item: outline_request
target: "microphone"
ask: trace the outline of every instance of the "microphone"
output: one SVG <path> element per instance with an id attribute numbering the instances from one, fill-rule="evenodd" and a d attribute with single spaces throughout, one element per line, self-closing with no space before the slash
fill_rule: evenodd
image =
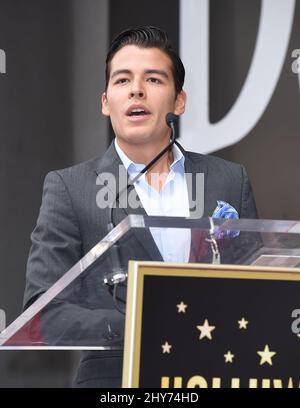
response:
<path id="1" fill-rule="evenodd" d="M 126 192 L 130 186 L 133 186 L 135 182 L 155 164 L 166 152 L 170 150 L 175 142 L 176 136 L 175 125 L 178 121 L 178 116 L 171 112 L 166 114 L 166 122 L 169 128 L 170 127 L 172 131 L 170 141 L 168 145 L 152 160 L 146 165 L 144 169 L 139 172 L 134 178 L 127 183 L 126 187 L 116 194 L 116 196 L 109 210 L 109 216 L 108 233 L 115 227 L 113 220 L 113 210 L 115 205 L 124 192 Z M 124 282 L 127 278 L 127 274 L 122 268 L 120 264 L 119 248 L 118 244 L 114 244 L 111 249 L 112 263 L 112 272 L 106 275 L 103 281 L 104 284 L 115 289 L 118 284 Z M 123 313 L 120 309 L 116 306 L 119 311 Z M 115 290 L 114 291 L 114 301 L 115 299 Z"/>
<path id="2" fill-rule="evenodd" d="M 175 123 L 176 125 L 178 121 L 178 116 L 171 112 L 169 112 L 168 114 L 167 112 L 166 118 L 166 122 L 168 126 L 172 128 L 172 125 L 173 127 Z"/>

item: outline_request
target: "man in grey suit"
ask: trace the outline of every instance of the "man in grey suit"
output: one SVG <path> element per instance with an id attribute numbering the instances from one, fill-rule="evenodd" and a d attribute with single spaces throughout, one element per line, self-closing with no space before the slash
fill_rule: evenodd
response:
<path id="1" fill-rule="evenodd" d="M 66 169 L 50 172 L 45 179 L 42 204 L 36 226 L 32 234 L 32 245 L 28 262 L 24 307 L 28 307 L 107 234 L 107 226 L 111 222 L 109 208 L 99 207 L 99 191 L 105 187 L 104 174 L 115 175 L 117 186 L 120 167 L 132 177 L 154 158 L 169 143 L 171 131 L 164 120 L 168 111 L 180 116 L 185 111 L 186 95 L 183 89 L 184 77 L 184 68 L 180 59 L 173 49 L 164 31 L 153 27 L 141 27 L 124 31 L 115 38 L 108 53 L 106 64 L 106 89 L 102 96 L 102 113 L 110 118 L 116 137 L 103 157 L 94 159 Z M 104 277 L 111 270 L 111 261 L 108 257 L 101 260 L 101 266 L 95 265 L 85 272 L 67 289 L 62 292 L 43 313 L 41 329 L 45 344 L 87 344 L 89 338 L 92 346 L 96 341 L 105 348 L 101 351 L 83 353 L 74 385 L 81 387 L 117 387 L 121 385 L 124 316 L 116 309 L 110 292 L 103 284 Z M 218 158 L 185 151 L 179 144 L 175 144 L 134 186 L 134 192 L 142 204 L 135 209 L 128 205 L 113 210 L 113 222 L 116 226 L 128 214 L 187 216 L 193 211 L 189 197 L 190 190 L 197 189 L 195 182 L 187 183 L 187 175 L 204 174 L 204 216 L 211 216 L 219 200 L 226 201 L 237 210 L 241 218 L 256 218 L 256 208 L 250 184 L 244 167 Z M 150 260 L 188 260 L 186 250 L 178 246 L 174 252 L 163 237 L 149 231 L 136 229 L 125 236 L 120 243 L 120 258 L 125 269 L 129 259 Z"/>

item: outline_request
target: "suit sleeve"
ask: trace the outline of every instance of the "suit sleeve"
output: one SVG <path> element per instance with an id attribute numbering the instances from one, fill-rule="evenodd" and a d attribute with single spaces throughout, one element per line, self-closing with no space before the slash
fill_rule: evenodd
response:
<path id="1" fill-rule="evenodd" d="M 241 197 L 241 201 L 240 218 L 245 218 L 254 219 L 258 218 L 257 210 L 255 201 L 250 181 L 246 170 L 244 166 L 240 166 L 242 167 L 242 182 Z"/>
<path id="2" fill-rule="evenodd" d="M 36 226 L 31 236 L 32 244 L 27 265 L 25 294 L 24 295 L 24 309 L 32 304 L 41 294 L 45 292 L 67 271 L 83 256 L 82 249 L 82 242 L 79 224 L 66 186 L 59 172 L 51 172 L 46 176 L 44 184 L 42 203 Z M 66 289 L 45 307 L 41 312 L 40 327 L 43 340 L 46 344 L 65 345 L 93 344 L 97 339 L 97 345 L 112 345 L 118 343 L 123 335 L 124 323 L 124 318 L 117 310 L 101 308 L 86 308 L 86 302 L 81 302 L 78 292 L 71 287 Z"/>
<path id="3" fill-rule="evenodd" d="M 67 190 L 60 176 L 57 172 L 51 172 L 46 177 L 44 182 L 42 202 L 36 226 L 31 235 L 32 246 L 31 247 L 27 264 L 26 281 L 26 286 L 24 298 L 24 305 L 25 307 L 32 303 L 36 297 L 48 289 L 70 268 L 82 257 L 81 246 L 81 239 L 78 222 L 77 222 Z"/>

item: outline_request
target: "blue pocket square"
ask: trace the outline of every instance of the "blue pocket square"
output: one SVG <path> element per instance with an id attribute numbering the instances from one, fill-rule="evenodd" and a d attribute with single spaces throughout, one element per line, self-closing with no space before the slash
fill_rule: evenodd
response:
<path id="1" fill-rule="evenodd" d="M 212 215 L 212 218 L 216 218 L 235 219 L 239 219 L 239 215 L 236 209 L 228 203 L 224 201 L 218 200 L 217 202 L 217 206 L 214 211 Z M 237 237 L 240 233 L 240 231 L 228 230 L 224 231 L 216 231 L 215 235 L 217 239 L 220 239 L 226 237 Z"/>
<path id="2" fill-rule="evenodd" d="M 238 219 L 239 217 L 239 215 L 236 209 L 228 203 L 224 201 L 218 200 L 217 202 L 217 206 L 214 211 L 212 217 L 213 218 L 221 218 L 234 219 Z"/>

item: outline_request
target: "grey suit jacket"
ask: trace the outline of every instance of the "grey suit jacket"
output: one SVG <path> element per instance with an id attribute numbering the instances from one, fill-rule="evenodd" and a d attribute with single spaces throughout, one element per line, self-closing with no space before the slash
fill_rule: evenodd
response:
<path id="1" fill-rule="evenodd" d="M 27 267 L 24 307 L 28 307 L 36 298 L 48 289 L 70 268 L 107 234 L 107 227 L 109 220 L 109 209 L 99 209 L 96 203 L 96 195 L 100 188 L 95 179 L 103 173 L 114 173 L 117 179 L 121 163 L 113 142 L 102 158 L 97 158 L 66 169 L 51 172 L 45 177 L 42 203 L 36 226 L 31 236 L 32 244 Z M 88 344 L 87 339 L 91 338 L 91 345 L 95 345 L 95 336 L 100 345 L 109 346 L 123 346 L 124 316 L 116 310 L 111 295 L 103 284 L 103 276 L 110 271 L 111 266 L 109 257 L 101 259 L 101 267 L 96 264 L 74 281 L 43 313 L 41 330 L 44 342 L 54 344 Z M 256 218 L 256 208 L 251 188 L 245 168 L 240 165 L 226 161 L 216 157 L 186 152 L 179 145 L 185 156 L 185 172 L 194 174 L 204 173 L 205 189 L 204 216 L 210 216 L 215 208 L 217 200 L 224 200 L 234 206 L 242 218 Z M 122 362 L 122 352 L 118 351 L 84 352 L 76 380 L 76 386 L 120 386 Z M 134 229 L 120 242 L 121 258 L 125 268 L 129 259 L 150 260 L 163 260 L 149 231 Z M 113 220 L 116 225 L 130 213 L 146 214 L 142 207 L 135 210 L 119 208 L 113 211 Z"/>

